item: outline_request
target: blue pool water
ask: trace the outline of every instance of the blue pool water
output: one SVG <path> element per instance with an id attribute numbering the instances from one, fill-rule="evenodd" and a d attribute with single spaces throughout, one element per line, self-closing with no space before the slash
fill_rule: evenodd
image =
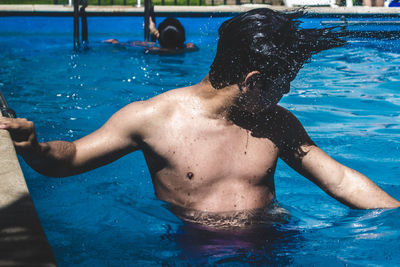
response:
<path id="1" fill-rule="evenodd" d="M 296 173 L 280 161 L 276 173 L 277 200 L 292 214 L 289 223 L 274 226 L 255 236 L 225 235 L 200 232 L 186 227 L 155 198 L 149 174 L 143 157 L 139 151 L 111 164 L 89 173 L 64 179 L 49 179 L 34 172 L 21 161 L 23 171 L 47 236 L 60 266 L 195 266 L 205 264 L 222 266 L 311 265 L 340 266 L 394 266 L 400 263 L 400 210 L 352 210 L 335 201 L 310 182 Z M 130 102 L 148 98 L 173 88 L 197 83 L 206 75 L 216 50 L 217 28 L 225 18 L 183 18 L 182 22 L 187 30 L 187 39 L 201 47 L 199 52 L 176 56 L 147 56 L 139 49 L 128 49 L 100 43 L 103 39 L 142 40 L 142 19 L 125 17 L 89 18 L 90 50 L 76 55 L 72 50 L 72 18 L 16 17 L 0 17 L 0 89 L 20 117 L 27 117 L 35 122 L 40 142 L 56 139 L 73 140 L 96 130 L 117 110 Z M 315 142 L 338 161 L 364 173 L 390 194 L 400 199 L 400 63 L 399 40 L 350 38 L 347 46 L 320 53 L 302 69 L 293 83 L 291 93 L 283 98 L 282 104 L 297 115 Z M 304 19 L 304 26 L 318 26 L 321 19 Z"/>

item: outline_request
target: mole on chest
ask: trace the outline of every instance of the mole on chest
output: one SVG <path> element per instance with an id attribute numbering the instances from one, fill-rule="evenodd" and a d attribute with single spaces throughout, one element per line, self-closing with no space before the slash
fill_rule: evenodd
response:
<path id="1" fill-rule="evenodd" d="M 192 180 L 194 176 L 193 172 L 188 172 L 186 176 L 189 180 Z"/>

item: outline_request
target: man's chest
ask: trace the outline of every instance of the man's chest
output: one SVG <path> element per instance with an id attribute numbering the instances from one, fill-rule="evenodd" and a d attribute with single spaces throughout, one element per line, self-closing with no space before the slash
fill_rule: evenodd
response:
<path id="1" fill-rule="evenodd" d="M 219 180 L 228 178 L 233 179 L 235 178 L 248 180 L 248 183 L 256 184 L 262 182 L 262 180 L 271 175 L 274 169 L 278 155 L 278 149 L 269 139 L 253 137 L 250 132 L 238 128 L 222 127 L 205 127 L 199 128 L 195 126 L 185 130 L 178 127 L 174 129 L 169 129 L 164 132 L 163 143 L 156 140 L 150 140 L 152 149 L 145 153 L 150 169 L 154 172 L 161 172 L 165 175 L 175 177 L 180 180 L 192 183 L 198 183 L 215 182 Z"/>

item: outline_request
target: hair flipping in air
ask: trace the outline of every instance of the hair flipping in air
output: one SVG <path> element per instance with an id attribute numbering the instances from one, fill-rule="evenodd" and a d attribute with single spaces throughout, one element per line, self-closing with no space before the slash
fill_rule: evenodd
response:
<path id="1" fill-rule="evenodd" d="M 294 79 L 301 68 L 312 56 L 318 52 L 343 45 L 345 41 L 338 38 L 337 32 L 332 32 L 333 28 L 315 29 L 302 29 L 298 27 L 300 23 L 297 19 L 305 13 L 301 10 L 288 13 L 279 12 L 264 8 L 259 8 L 239 15 L 224 22 L 219 29 L 219 39 L 216 56 L 210 68 L 209 77 L 214 88 L 219 89 L 232 84 L 240 84 L 248 73 L 252 71 L 259 71 L 261 75 L 257 75 L 257 82 L 262 82 L 262 86 L 277 87 L 288 93 L 290 86 L 290 82 Z"/>

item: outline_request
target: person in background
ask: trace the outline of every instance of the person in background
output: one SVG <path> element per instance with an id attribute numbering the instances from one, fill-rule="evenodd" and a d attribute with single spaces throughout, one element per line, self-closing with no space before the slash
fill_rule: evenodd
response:
<path id="1" fill-rule="evenodd" d="M 166 18 L 165 20 L 160 23 L 158 29 L 157 29 L 153 20 L 151 16 L 150 18 L 149 29 L 151 34 L 157 39 L 160 45 L 161 49 L 174 50 L 194 51 L 198 49 L 193 43 L 189 42 L 190 43 L 185 43 L 186 38 L 185 37 L 185 30 L 182 24 L 177 19 L 170 17 Z"/>
<path id="2" fill-rule="evenodd" d="M 160 46 L 156 46 L 154 42 L 131 41 L 129 42 L 120 42 L 115 39 L 108 39 L 103 42 L 138 47 L 144 47 L 146 52 L 154 54 L 181 54 L 183 53 L 197 51 L 199 48 L 192 43 L 185 43 L 185 30 L 182 24 L 177 19 L 170 17 L 167 18 L 160 23 L 158 29 L 157 29 L 152 17 L 150 17 L 149 28 L 151 34 L 154 39 L 158 40 Z"/>

